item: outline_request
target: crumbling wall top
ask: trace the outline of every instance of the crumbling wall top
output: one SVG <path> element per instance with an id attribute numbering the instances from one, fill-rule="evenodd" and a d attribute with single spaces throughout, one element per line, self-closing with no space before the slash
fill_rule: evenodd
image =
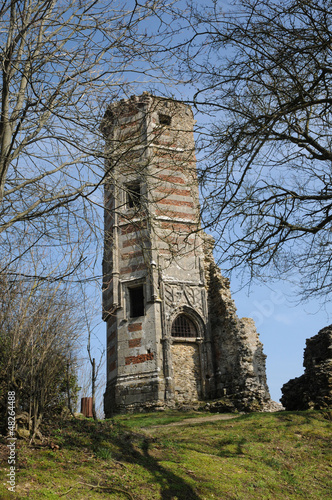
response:
<path id="1" fill-rule="evenodd" d="M 193 113 L 191 107 L 183 102 L 170 97 L 156 96 L 146 91 L 138 96 L 134 95 L 129 98 L 125 99 L 124 98 L 109 104 L 103 118 L 101 125 L 101 131 L 107 136 L 107 128 L 112 124 L 116 124 L 119 118 L 129 117 L 136 114 L 139 110 L 149 114 L 158 108 L 162 107 L 169 108 L 172 114 L 180 110 L 188 115 L 193 119 Z"/>

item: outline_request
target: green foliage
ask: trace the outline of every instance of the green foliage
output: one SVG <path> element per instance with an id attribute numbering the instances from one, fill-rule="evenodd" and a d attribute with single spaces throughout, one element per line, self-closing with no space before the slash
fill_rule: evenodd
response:
<path id="1" fill-rule="evenodd" d="M 168 411 L 164 411 L 157 414 L 155 412 L 149 413 L 141 413 L 129 415 L 120 415 L 116 417 L 116 421 L 123 424 L 130 429 L 134 429 L 148 427 L 152 425 L 166 425 L 172 423 L 181 421 L 188 418 L 195 417 L 199 414 L 194 411 L 184 413 L 180 411 L 174 411 L 170 410 Z M 202 412 L 202 417 L 204 414 Z"/>
<path id="2" fill-rule="evenodd" d="M 100 447 L 96 452 L 96 456 L 99 458 L 107 460 L 112 458 L 112 452 L 109 448 L 105 447 Z"/>

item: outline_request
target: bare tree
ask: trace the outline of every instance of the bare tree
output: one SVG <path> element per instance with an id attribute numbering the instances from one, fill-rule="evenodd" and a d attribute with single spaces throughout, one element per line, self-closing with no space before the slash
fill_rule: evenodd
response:
<path id="1" fill-rule="evenodd" d="M 95 310 L 93 303 L 96 304 L 96 301 L 92 301 L 88 299 L 84 292 L 86 292 L 82 286 L 82 296 L 84 296 L 83 304 L 85 329 L 87 333 L 87 347 L 88 359 L 91 370 L 90 375 L 90 379 L 88 385 L 92 399 L 92 412 L 94 420 L 97 420 L 96 403 L 96 398 L 98 386 L 98 379 L 100 375 L 100 370 L 104 367 L 105 359 L 105 347 L 98 339 L 94 331 L 97 325 L 94 325 L 92 320 L 93 316 L 91 312 Z M 96 363 L 95 353 L 97 347 L 98 358 Z M 98 303 L 98 312 L 100 308 L 99 300 Z"/>
<path id="2" fill-rule="evenodd" d="M 99 351 L 97 355 L 97 373 L 94 391 L 95 397 L 95 409 L 96 419 L 104 419 L 104 403 L 103 398 L 106 382 L 106 375 L 105 371 L 106 361 L 105 356 L 101 357 L 101 352 Z M 80 352 L 80 357 L 78 357 L 78 371 L 79 393 L 79 402 L 81 397 L 91 397 L 92 391 L 92 368 L 89 358 L 87 361 L 86 357 L 82 357 Z M 97 341 L 91 344 L 91 350 L 96 348 Z M 76 411 L 80 411 L 80 407 L 79 404 Z"/>
<path id="3" fill-rule="evenodd" d="M 261 0 L 238 0 L 230 10 L 222 10 L 217 3 L 192 11 L 191 24 L 194 33 L 185 47 L 182 70 L 189 72 L 191 82 L 198 89 L 193 100 L 198 110 L 209 114 L 208 130 L 202 131 L 202 146 L 207 148 L 205 158 L 201 166 L 200 177 L 205 198 L 203 215 L 206 227 L 214 231 L 221 256 L 228 268 L 237 269 L 249 266 L 251 277 L 266 275 L 281 277 L 299 274 L 304 298 L 315 295 L 327 300 L 331 294 L 332 150 L 331 130 L 332 120 L 332 52 L 331 45 L 332 15 L 329 3 L 324 0 L 311 1 L 288 0 L 284 2 Z"/>
<path id="4" fill-rule="evenodd" d="M 159 67 L 145 64 L 150 59 L 153 36 L 147 34 L 147 19 L 152 18 L 159 19 L 164 8 L 163 0 L 138 2 L 133 0 L 116 4 L 101 0 L 90 0 L 83 2 L 76 0 L 6 0 L 0 8 L 0 54 L 1 76 L 0 143 L 0 243 L 15 260 L 33 245 L 54 245 L 64 250 L 68 245 L 71 265 L 60 269 L 57 261 L 57 276 L 66 275 L 84 259 L 85 243 L 94 229 L 96 215 L 91 210 L 92 205 L 100 203 L 101 198 L 96 190 L 104 180 L 104 144 L 99 128 L 106 104 L 129 91 L 128 73 L 132 84 L 139 81 L 152 79 L 159 71 Z M 12 241 L 21 238 L 20 251 L 12 247 Z M 33 227 L 33 236 L 28 242 L 20 236 L 30 233 Z"/>
<path id="5" fill-rule="evenodd" d="M 29 429 L 31 440 L 40 433 L 40 424 L 44 417 L 56 418 L 64 406 L 68 406 L 78 389 L 75 362 L 81 328 L 79 310 L 76 303 L 71 296 L 68 288 L 38 280 L 28 283 L 17 274 L 14 280 L 5 275 L 1 275 L 0 298 L 0 347 L 1 351 L 0 374 L 1 400 L 1 416 L 4 417 L 6 408 L 5 399 L 8 390 L 15 391 L 17 419 L 24 419 Z"/>

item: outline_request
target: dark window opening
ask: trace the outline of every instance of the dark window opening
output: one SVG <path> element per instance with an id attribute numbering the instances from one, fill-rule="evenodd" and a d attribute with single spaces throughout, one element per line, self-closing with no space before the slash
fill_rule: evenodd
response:
<path id="1" fill-rule="evenodd" d="M 130 317 L 134 318 L 137 317 L 142 316 L 145 314 L 144 303 L 144 292 L 143 285 L 133 288 L 129 288 L 129 305 Z"/>
<path id="2" fill-rule="evenodd" d="M 179 315 L 174 321 L 172 325 L 171 335 L 174 337 L 197 337 L 197 332 L 196 328 L 194 324 L 189 318 L 184 315 Z"/>
<path id="3" fill-rule="evenodd" d="M 160 125 L 164 125 L 168 126 L 171 125 L 171 116 L 163 114 L 159 114 L 159 123 Z"/>
<path id="4" fill-rule="evenodd" d="M 127 185 L 126 188 L 126 207 L 129 208 L 136 208 L 136 209 L 140 208 L 141 202 L 141 188 L 139 183 L 132 183 L 134 184 Z"/>

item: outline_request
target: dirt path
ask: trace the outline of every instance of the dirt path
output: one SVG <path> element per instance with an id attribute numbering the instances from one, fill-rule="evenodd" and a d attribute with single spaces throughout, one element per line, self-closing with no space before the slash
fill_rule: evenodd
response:
<path id="1" fill-rule="evenodd" d="M 168 427 L 183 426 L 193 424 L 198 424 L 208 422 L 212 422 L 222 420 L 228 420 L 236 418 L 237 418 L 242 414 L 236 414 L 232 415 L 226 414 L 216 414 L 211 416 L 203 417 L 199 417 L 189 418 L 179 422 L 173 422 L 168 424 L 160 425 L 149 426 L 149 428 L 145 428 L 145 430 L 151 429 Z"/>

